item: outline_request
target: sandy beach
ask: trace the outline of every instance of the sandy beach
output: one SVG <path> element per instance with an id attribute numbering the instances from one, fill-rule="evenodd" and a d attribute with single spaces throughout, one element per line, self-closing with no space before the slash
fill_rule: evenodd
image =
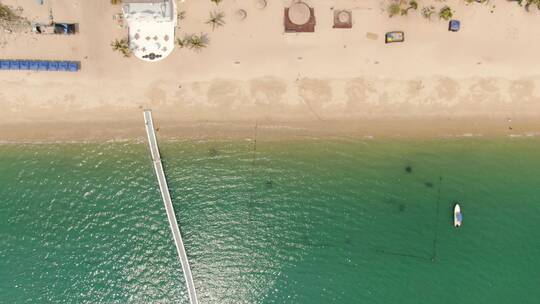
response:
<path id="1" fill-rule="evenodd" d="M 225 0 L 217 6 L 208 0 L 178 2 L 178 10 L 185 12 L 185 19 L 180 21 L 177 37 L 192 33 L 207 33 L 210 40 L 208 47 L 199 52 L 177 47 L 172 55 L 160 62 L 147 63 L 133 57 L 125 58 L 111 49 L 111 40 L 127 37 L 127 30 L 118 26 L 112 16 L 121 12 L 121 7 L 106 0 L 48 0 L 41 6 L 34 1 L 2 0 L 8 7 L 22 7 L 22 16 L 33 22 L 47 22 L 50 9 L 56 22 L 79 22 L 80 34 L 69 36 L 32 34 L 30 30 L 16 33 L 0 32 L 0 58 L 5 59 L 56 59 L 81 61 L 81 72 L 75 73 L 0 71 L 0 106 L 2 117 L 0 124 L 0 141 L 105 140 L 143 138 L 142 108 L 151 108 L 162 135 L 173 138 L 215 136 L 250 136 L 255 128 L 272 136 L 303 135 L 348 135 L 357 137 L 464 136 L 529 136 L 540 132 L 540 73 L 535 60 L 540 51 L 539 12 L 534 8 L 527 12 L 515 3 L 501 1 L 484 4 L 450 0 L 444 3 L 455 9 L 454 17 L 463 23 L 460 32 L 449 32 L 447 22 L 435 16 L 428 22 L 418 11 L 390 18 L 385 10 L 389 2 L 348 0 L 322 1 L 305 1 L 315 9 L 316 22 L 315 33 L 284 33 L 283 11 L 291 1 L 269 1 L 265 9 L 258 8 L 255 1 Z M 353 17 L 353 29 L 332 29 L 333 9 L 350 9 Z M 403 44 L 384 44 L 384 32 L 403 29 L 407 38 Z M 224 11 L 226 24 L 213 30 L 205 21 L 214 10 Z M 247 12 L 246 20 L 238 20 L 234 14 L 240 8 Z"/>

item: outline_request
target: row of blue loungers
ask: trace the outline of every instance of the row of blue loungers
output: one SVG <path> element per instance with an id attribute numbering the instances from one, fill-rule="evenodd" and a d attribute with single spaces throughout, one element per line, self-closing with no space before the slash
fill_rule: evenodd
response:
<path id="1" fill-rule="evenodd" d="M 53 61 L 31 60 L 0 60 L 0 70 L 19 70 L 42 71 L 57 71 L 72 72 L 76 72 L 80 70 L 80 62 L 74 61 Z"/>

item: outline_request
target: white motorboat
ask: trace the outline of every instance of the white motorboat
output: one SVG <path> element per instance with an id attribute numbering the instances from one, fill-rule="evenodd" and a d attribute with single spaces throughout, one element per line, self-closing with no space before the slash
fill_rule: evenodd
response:
<path id="1" fill-rule="evenodd" d="M 460 206 L 457 202 L 454 208 L 454 226 L 456 227 L 460 227 L 462 224 L 463 218 L 462 220 L 462 215 Z"/>

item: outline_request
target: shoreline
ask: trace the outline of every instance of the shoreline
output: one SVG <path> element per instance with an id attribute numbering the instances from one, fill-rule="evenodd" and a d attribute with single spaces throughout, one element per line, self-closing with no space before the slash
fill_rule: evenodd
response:
<path id="1" fill-rule="evenodd" d="M 280 121 L 274 120 L 240 121 L 198 121 L 184 122 L 160 117 L 158 111 L 154 114 L 158 137 L 163 141 L 178 140 L 241 140 L 258 138 L 256 140 L 299 140 L 311 138 L 328 139 L 338 138 L 369 139 L 438 139 L 468 137 L 493 138 L 536 137 L 540 135 L 540 117 L 525 117 L 509 120 L 503 117 L 425 117 L 401 117 L 367 118 L 319 121 Z M 59 121 L 57 122 L 0 124 L 0 144 L 21 143 L 77 143 L 145 141 L 144 123 L 142 119 L 115 121 L 108 120 L 98 121 Z"/>

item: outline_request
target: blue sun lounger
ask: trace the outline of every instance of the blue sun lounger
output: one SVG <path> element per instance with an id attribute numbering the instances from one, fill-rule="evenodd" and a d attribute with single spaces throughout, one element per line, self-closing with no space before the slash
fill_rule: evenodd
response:
<path id="1" fill-rule="evenodd" d="M 20 64 L 18 60 L 10 60 L 9 65 L 10 63 L 10 70 L 19 70 L 20 68 Z"/>
<path id="2" fill-rule="evenodd" d="M 6 60 L 0 59 L 0 70 L 18 70 L 41 71 L 53 71 L 74 72 L 78 72 L 80 69 L 80 62 L 76 61 L 72 61 L 36 60 Z"/>
<path id="3" fill-rule="evenodd" d="M 0 70 L 7 70 L 11 69 L 8 67 L 10 66 L 8 61 L 0 61 Z"/>
<path id="4" fill-rule="evenodd" d="M 48 65 L 48 71 L 58 71 L 58 67 L 59 63 L 56 61 L 50 61 Z"/>
<path id="5" fill-rule="evenodd" d="M 29 64 L 29 70 L 38 70 L 38 62 L 36 61 L 30 61 Z"/>
<path id="6" fill-rule="evenodd" d="M 68 62 L 68 71 L 73 72 L 75 72 L 79 70 L 79 64 L 76 62 L 70 61 L 72 62 Z"/>
<path id="7" fill-rule="evenodd" d="M 38 70 L 43 71 L 49 70 L 48 69 L 48 62 L 46 61 L 39 61 L 38 64 Z"/>
<path id="8" fill-rule="evenodd" d="M 29 70 L 30 68 L 30 61 L 26 60 L 21 60 L 20 63 L 20 67 L 19 65 L 20 70 Z"/>
<path id="9" fill-rule="evenodd" d="M 58 72 L 59 71 L 67 71 L 68 69 L 68 63 L 64 61 L 63 62 L 59 62 Z"/>

